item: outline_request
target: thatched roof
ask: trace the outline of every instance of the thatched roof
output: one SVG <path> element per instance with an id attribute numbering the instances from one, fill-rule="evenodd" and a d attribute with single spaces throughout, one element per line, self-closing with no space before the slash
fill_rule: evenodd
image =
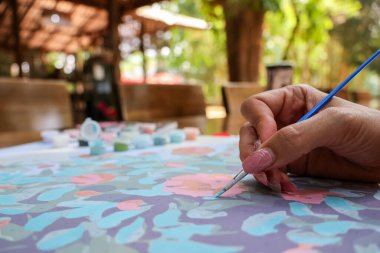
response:
<path id="1" fill-rule="evenodd" d="M 16 1 L 19 24 L 20 46 L 21 49 L 39 49 L 45 51 L 77 52 L 80 48 L 85 49 L 91 46 L 101 45 L 107 29 L 108 21 L 108 16 L 107 7 L 110 1 L 104 0 L 10 0 L 10 1 L 0 1 L 0 48 L 11 49 L 15 47 L 15 39 L 13 35 L 14 25 L 11 5 L 12 1 Z M 160 0 L 118 0 L 120 13 L 120 17 L 124 14 L 142 6 L 157 2 Z"/>

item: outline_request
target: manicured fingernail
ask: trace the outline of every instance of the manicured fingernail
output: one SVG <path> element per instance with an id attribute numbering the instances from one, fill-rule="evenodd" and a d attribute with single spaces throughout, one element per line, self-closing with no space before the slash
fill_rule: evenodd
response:
<path id="1" fill-rule="evenodd" d="M 268 148 L 264 148 L 258 150 L 254 152 L 243 161 L 243 168 L 245 172 L 252 173 L 260 173 L 272 164 L 273 164 L 274 160 L 274 155 L 272 151 Z"/>
<path id="2" fill-rule="evenodd" d="M 281 182 L 281 187 L 283 192 L 290 193 L 294 193 L 298 191 L 297 187 L 292 182 L 288 181 L 285 181 Z"/>
<path id="3" fill-rule="evenodd" d="M 254 174 L 255 177 L 258 181 L 266 186 L 268 186 L 268 181 L 265 173 L 257 173 L 259 174 Z"/>

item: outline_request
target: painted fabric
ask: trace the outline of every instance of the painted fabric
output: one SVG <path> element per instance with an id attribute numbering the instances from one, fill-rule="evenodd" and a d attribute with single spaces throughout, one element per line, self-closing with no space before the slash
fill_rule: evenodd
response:
<path id="1" fill-rule="evenodd" d="M 77 154 L 61 160 L 49 160 L 49 155 L 34 161 L 0 162 L 0 252 L 55 252 L 59 253 L 86 252 L 182 252 L 283 252 L 287 253 L 314 252 L 380 252 L 380 186 L 307 178 L 292 178 L 301 191 L 292 195 L 274 193 L 259 184 L 250 176 L 218 199 L 209 198 L 228 182 L 241 168 L 236 137 L 203 137 L 197 141 L 151 149 L 92 156 Z"/>

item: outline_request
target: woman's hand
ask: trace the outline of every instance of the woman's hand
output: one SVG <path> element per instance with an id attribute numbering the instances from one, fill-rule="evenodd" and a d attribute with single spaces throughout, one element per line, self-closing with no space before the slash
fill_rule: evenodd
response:
<path id="1" fill-rule="evenodd" d="M 327 95 L 307 85 L 293 85 L 280 89 L 264 92 L 250 97 L 244 101 L 241 107 L 242 114 L 249 121 L 240 129 L 240 157 L 243 162 L 243 167 L 246 172 L 251 173 L 261 182 L 276 190 L 291 191 L 295 189 L 283 171 L 298 175 L 370 182 L 380 182 L 380 111 L 372 109 L 335 97 L 316 115 L 300 123 L 295 122 Z M 258 138 L 262 143 L 259 149 L 257 143 Z"/>

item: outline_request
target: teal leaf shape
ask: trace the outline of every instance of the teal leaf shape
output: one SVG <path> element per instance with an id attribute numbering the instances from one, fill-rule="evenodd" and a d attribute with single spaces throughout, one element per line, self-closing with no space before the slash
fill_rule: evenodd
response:
<path id="1" fill-rule="evenodd" d="M 26 230 L 35 232 L 39 232 L 43 230 L 48 226 L 52 224 L 61 217 L 61 214 L 57 212 L 47 212 L 34 217 L 27 222 L 24 227 Z"/>
<path id="2" fill-rule="evenodd" d="M 274 233 L 279 232 L 276 228 L 276 226 L 280 224 L 285 220 L 289 217 L 288 216 L 285 211 L 277 211 L 279 212 L 274 212 L 266 214 L 265 213 L 261 213 L 251 216 L 244 221 L 241 228 L 243 231 L 251 235 L 256 236 L 263 236 Z"/>
<path id="3" fill-rule="evenodd" d="M 38 241 L 36 245 L 39 250 L 48 251 L 55 250 L 66 246 L 81 239 L 84 233 L 84 228 L 82 224 L 80 224 L 80 225 L 74 228 L 59 230 L 51 232 L 47 234 L 39 241 Z"/>
<path id="4" fill-rule="evenodd" d="M 134 242 L 138 240 L 144 235 L 145 231 L 145 219 L 141 217 L 138 217 L 134 222 L 128 225 L 121 228 L 117 233 L 115 239 L 116 243 L 120 244 L 124 244 Z"/>

